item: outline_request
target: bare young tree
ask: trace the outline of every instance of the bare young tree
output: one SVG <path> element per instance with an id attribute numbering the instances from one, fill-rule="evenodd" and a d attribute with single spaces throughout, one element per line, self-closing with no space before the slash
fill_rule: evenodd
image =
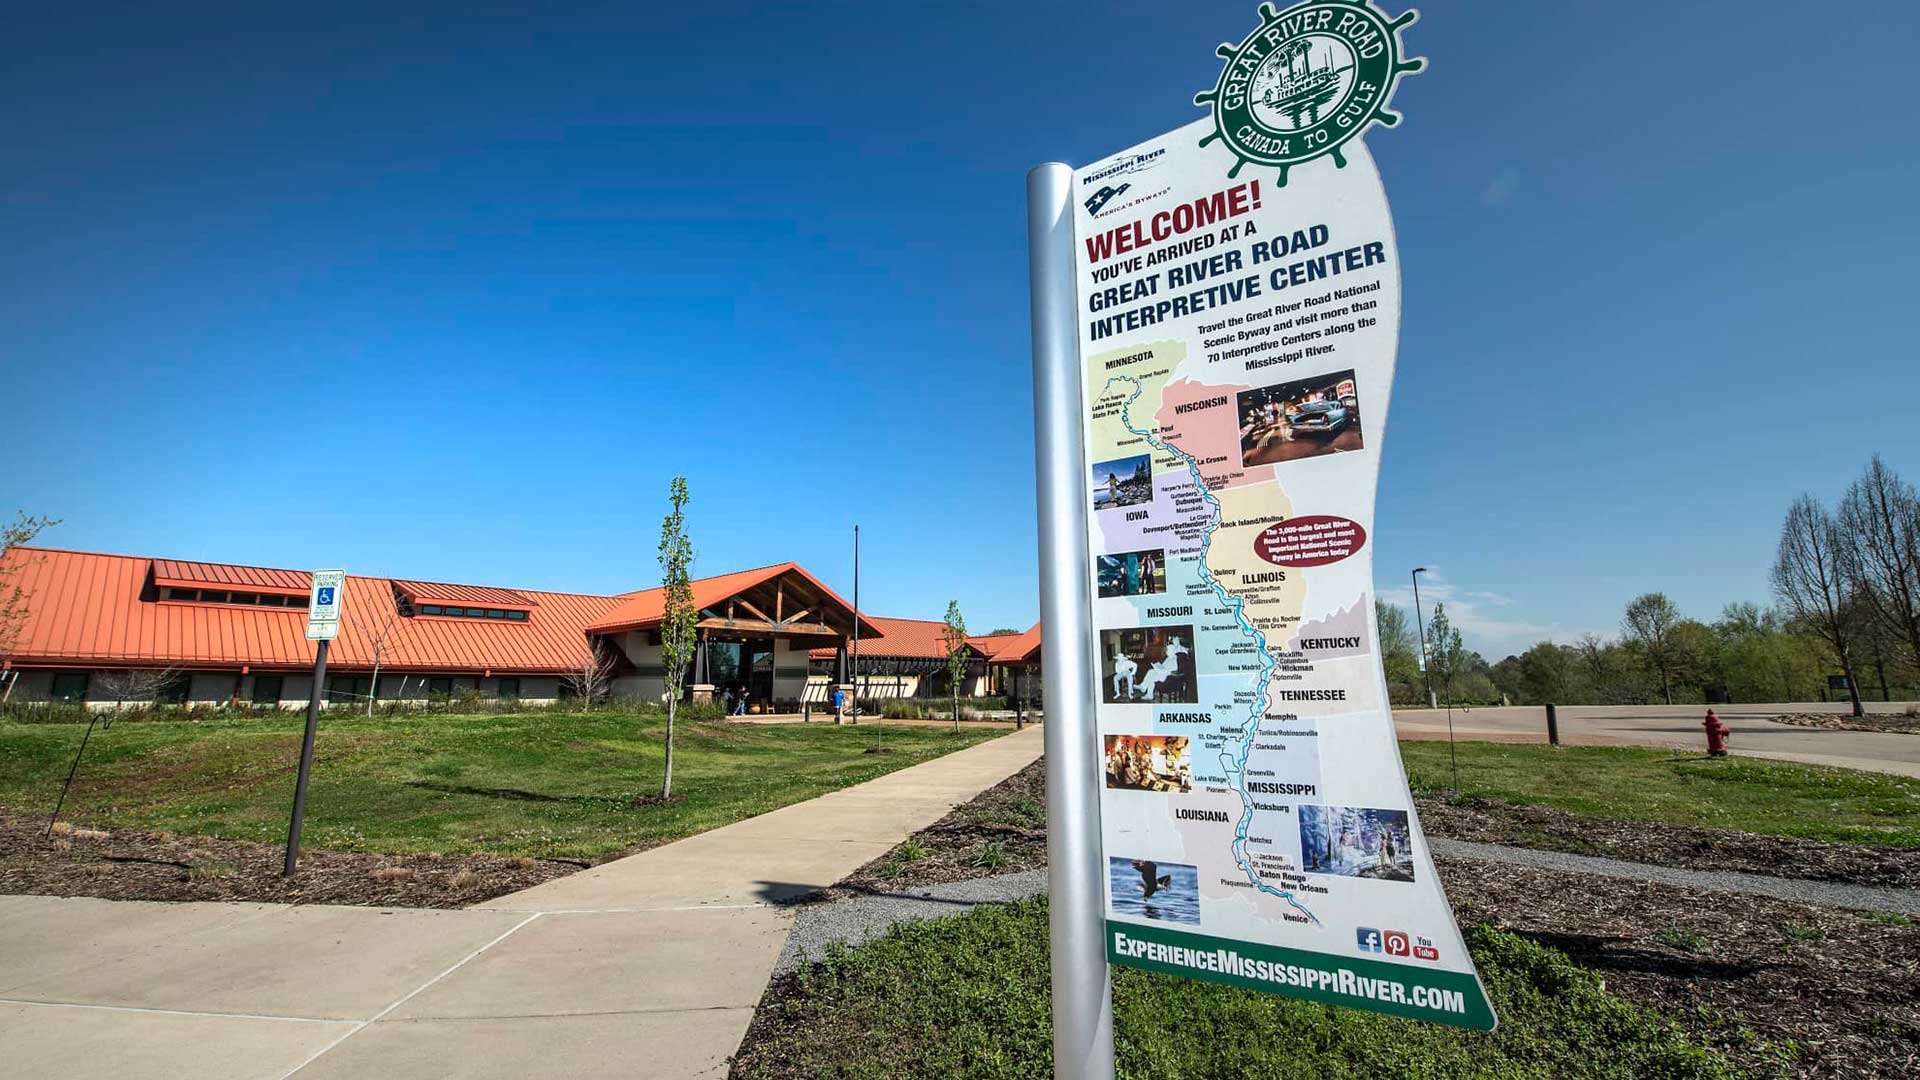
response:
<path id="1" fill-rule="evenodd" d="M 1673 704 L 1671 683 L 1674 672 L 1681 667 L 1683 646 L 1674 632 L 1681 619 L 1678 610 L 1663 593 L 1654 592 L 1641 595 L 1628 604 L 1623 621 L 1623 630 L 1627 639 L 1636 645 L 1659 678 L 1665 703 Z"/>
<path id="2" fill-rule="evenodd" d="M 58 520 L 42 517 L 30 517 L 18 511 L 15 521 L 0 528 L 0 659 L 6 659 L 12 656 L 24 631 L 28 610 L 29 593 L 19 581 L 32 556 L 15 550 L 32 542 L 42 530 L 59 524 Z"/>
<path id="3" fill-rule="evenodd" d="M 1860 477 L 1851 484 L 1840 503 L 1838 527 L 1849 549 L 1848 566 L 1857 583 L 1857 591 L 1878 622 L 1903 645 L 1911 663 L 1920 667 L 1920 498 L 1911 484 L 1898 477 L 1876 453 Z"/>
<path id="4" fill-rule="evenodd" d="M 373 640 L 373 657 L 372 672 L 367 699 L 366 714 L 370 719 L 373 715 L 378 696 L 379 682 L 383 660 L 389 648 L 397 643 L 399 632 L 408 621 L 401 617 L 397 605 L 379 633 Z M 403 698 L 405 683 L 403 679 L 401 694 Z"/>
<path id="5" fill-rule="evenodd" d="M 611 654 L 599 644 L 598 638 L 590 642 L 588 654 L 577 667 L 560 677 L 560 682 L 580 701 L 582 711 L 586 711 L 609 694 L 615 670 L 615 661 Z"/>
<path id="6" fill-rule="evenodd" d="M 176 668 L 170 666 L 162 669 L 122 669 L 103 672 L 94 680 L 96 685 L 114 700 L 114 709 L 100 728 L 103 732 L 109 729 L 127 701 L 150 701 L 162 690 L 174 684 L 183 674 Z M 100 714 L 89 709 L 89 722 L 53 810 L 43 839 L 50 836 L 70 789 Z"/>
<path id="7" fill-rule="evenodd" d="M 178 668 L 170 666 L 158 669 L 117 669 L 100 672 L 93 682 L 105 697 L 112 699 L 116 715 L 130 702 L 154 702 L 163 691 L 173 686 L 181 679 L 187 677 Z"/>
<path id="8" fill-rule="evenodd" d="M 1864 715 L 1853 659 L 1857 643 L 1856 606 L 1850 597 L 1851 583 L 1856 577 L 1850 566 L 1850 551 L 1833 516 L 1811 495 L 1803 495 L 1792 504 L 1783 523 L 1772 579 L 1775 592 L 1787 614 L 1813 629 L 1833 652 L 1847 680 L 1853 716 Z"/>

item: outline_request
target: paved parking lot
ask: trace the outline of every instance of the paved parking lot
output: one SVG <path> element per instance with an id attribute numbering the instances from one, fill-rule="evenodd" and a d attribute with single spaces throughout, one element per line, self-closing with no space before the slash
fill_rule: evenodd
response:
<path id="1" fill-rule="evenodd" d="M 1718 715 L 1733 731 L 1728 748 L 1738 754 L 1920 777 L 1920 735 L 1821 729 L 1782 724 L 1770 719 L 1782 713 L 1847 712 L 1845 704 L 1805 703 L 1714 705 Z M 1561 740 L 1566 745 L 1640 745 L 1705 750 L 1702 722 L 1707 705 L 1657 706 L 1561 706 L 1558 711 Z M 1541 706 L 1454 709 L 1453 728 L 1456 738 L 1545 742 L 1546 736 L 1545 710 Z M 1396 726 L 1401 738 L 1444 739 L 1447 734 L 1447 710 L 1395 710 Z M 1867 703 L 1870 711 L 1901 711 L 1906 704 Z"/>

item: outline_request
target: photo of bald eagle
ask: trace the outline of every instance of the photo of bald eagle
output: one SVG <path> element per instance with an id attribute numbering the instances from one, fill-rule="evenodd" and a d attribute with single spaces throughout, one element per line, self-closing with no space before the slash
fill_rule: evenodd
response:
<path id="1" fill-rule="evenodd" d="M 1150 900 L 1156 892 L 1171 885 L 1172 875 L 1158 875 L 1158 864 L 1150 860 L 1133 860 L 1131 865 L 1140 874 L 1142 886 L 1143 898 Z"/>
<path id="2" fill-rule="evenodd" d="M 1137 859 L 1109 856 L 1109 881 L 1112 913 L 1119 915 L 1197 926 L 1201 924 L 1197 866 L 1149 859 Z"/>

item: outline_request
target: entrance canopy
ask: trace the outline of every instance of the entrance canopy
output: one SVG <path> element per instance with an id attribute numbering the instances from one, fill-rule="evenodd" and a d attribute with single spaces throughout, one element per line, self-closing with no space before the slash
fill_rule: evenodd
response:
<path id="1" fill-rule="evenodd" d="M 701 613 L 697 626 L 710 637 L 751 637 L 770 636 L 838 639 L 852 636 L 855 616 L 852 606 L 793 562 L 691 581 L 694 607 Z M 624 595 L 613 609 L 586 630 L 593 635 L 658 629 L 664 615 L 665 589 L 656 588 Z M 866 619 L 858 620 L 861 639 L 883 637 L 882 629 Z"/>

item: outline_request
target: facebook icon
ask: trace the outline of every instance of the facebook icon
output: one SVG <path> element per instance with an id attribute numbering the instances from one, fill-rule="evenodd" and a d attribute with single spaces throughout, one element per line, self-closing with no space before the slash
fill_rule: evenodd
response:
<path id="1" fill-rule="evenodd" d="M 1357 946 L 1360 951 L 1378 953 L 1383 951 L 1382 937 L 1379 931 L 1373 928 L 1357 927 L 1356 932 Z"/>

